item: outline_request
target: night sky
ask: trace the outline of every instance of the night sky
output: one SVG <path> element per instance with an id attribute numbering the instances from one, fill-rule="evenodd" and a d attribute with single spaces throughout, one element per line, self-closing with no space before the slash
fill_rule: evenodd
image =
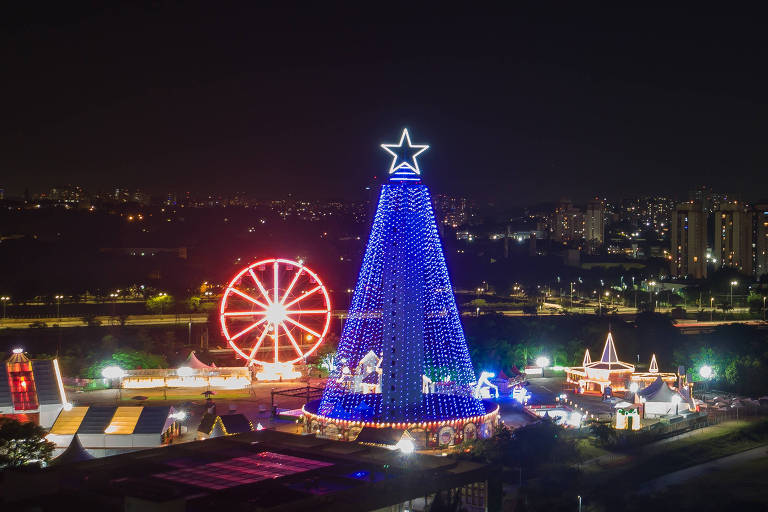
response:
<path id="1" fill-rule="evenodd" d="M 378 10 L 354 10 L 324 2 L 311 9 L 257 8 L 210 2 L 194 5 L 158 1 L 138 6 L 75 8 L 69 6 L 0 12 L 0 40 L 2 115 L 0 126 L 0 185 L 13 195 L 73 182 L 94 190 L 122 185 L 152 191 L 243 191 L 262 197 L 359 198 L 372 176 L 385 172 L 390 160 L 378 144 L 396 141 L 403 126 L 409 127 L 414 143 L 430 143 L 431 149 L 418 158 L 427 183 L 437 192 L 466 194 L 510 204 L 594 196 L 623 197 L 654 192 L 682 197 L 698 183 L 753 199 L 768 196 L 768 78 L 764 19 L 753 12 L 737 17 L 718 11 L 666 10 L 563 10 L 554 5 L 542 10 L 483 11 L 483 3 L 465 3 L 465 9 L 419 8 L 406 4 L 376 3 Z"/>

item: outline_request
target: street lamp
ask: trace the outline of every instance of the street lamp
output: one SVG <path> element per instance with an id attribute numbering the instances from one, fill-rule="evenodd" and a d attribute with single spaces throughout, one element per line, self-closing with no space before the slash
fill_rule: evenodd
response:
<path id="1" fill-rule="evenodd" d="M 710 321 L 714 320 L 713 319 L 713 311 L 714 309 L 713 304 L 715 299 L 713 298 L 715 297 L 710 297 Z"/>
<path id="2" fill-rule="evenodd" d="M 730 282 L 730 303 L 732 309 L 733 307 L 733 287 L 739 284 L 738 283 L 736 280 Z"/>
<path id="3" fill-rule="evenodd" d="M 63 296 L 61 295 L 56 295 L 54 298 L 56 299 L 57 309 L 57 317 L 60 321 L 61 318 L 60 313 L 60 307 L 61 299 L 63 299 Z"/>
<path id="4" fill-rule="evenodd" d="M 548 367 L 550 362 L 547 356 L 540 356 L 536 358 L 535 362 L 537 367 L 543 368 Z"/>
<path id="5" fill-rule="evenodd" d="M 763 299 L 763 320 L 765 323 L 766 319 L 766 296 L 764 296 Z"/>
<path id="6" fill-rule="evenodd" d="M 657 283 L 655 281 L 651 281 L 648 283 L 649 287 L 649 307 L 654 310 L 653 305 L 653 298 L 652 287 L 655 287 Z"/>
<path id="7" fill-rule="evenodd" d="M 6 296 L 2 296 L 1 298 L 0 296 L 0 301 L 2 301 L 3 307 L 3 317 L 5 320 L 6 316 L 6 305 L 10 297 Z"/>
<path id="8" fill-rule="evenodd" d="M 711 379 L 713 375 L 713 370 L 711 366 L 707 365 L 702 365 L 699 370 L 699 373 L 701 377 L 707 380 Z"/>

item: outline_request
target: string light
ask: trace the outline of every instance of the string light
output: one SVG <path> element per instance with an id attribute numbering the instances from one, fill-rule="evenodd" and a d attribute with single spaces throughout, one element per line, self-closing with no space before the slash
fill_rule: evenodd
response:
<path id="1" fill-rule="evenodd" d="M 472 394 L 476 381 L 454 296 L 435 220 L 428 188 L 419 182 L 406 180 L 391 169 L 390 183 L 382 187 L 367 246 L 332 371 L 319 404 L 310 404 L 304 409 L 308 420 L 345 426 L 380 426 L 436 428 L 447 425 L 460 426 L 466 423 L 491 421 L 498 416 L 498 405 L 483 402 Z M 398 165 L 398 154 L 383 145 L 394 156 L 393 169 L 406 170 L 418 176 L 418 166 Z M 379 380 L 378 393 L 363 392 L 362 378 Z M 360 363 L 371 351 L 379 360 L 373 374 L 369 358 Z M 413 149 L 408 134 L 404 131 L 399 148 L 405 138 Z"/>

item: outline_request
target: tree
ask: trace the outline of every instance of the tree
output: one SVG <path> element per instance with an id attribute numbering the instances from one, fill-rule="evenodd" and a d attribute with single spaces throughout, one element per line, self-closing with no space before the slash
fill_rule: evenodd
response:
<path id="1" fill-rule="evenodd" d="M 600 444 L 604 446 L 610 445 L 617 435 L 608 422 L 593 421 L 590 426 L 590 431 L 597 439 Z"/>
<path id="2" fill-rule="evenodd" d="M 55 445 L 45 439 L 47 432 L 41 427 L 31 422 L 22 423 L 15 419 L 6 417 L 0 417 L 0 468 L 19 467 L 28 464 L 49 462 Z"/>
<path id="3" fill-rule="evenodd" d="M 145 304 L 148 311 L 154 314 L 161 314 L 169 312 L 175 302 L 174 298 L 170 295 L 166 294 L 161 294 L 147 299 Z"/>

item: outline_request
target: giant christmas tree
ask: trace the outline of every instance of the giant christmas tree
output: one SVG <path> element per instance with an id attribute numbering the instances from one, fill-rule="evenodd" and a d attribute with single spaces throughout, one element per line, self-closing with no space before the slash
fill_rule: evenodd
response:
<path id="1" fill-rule="evenodd" d="M 322 399 L 305 407 L 311 420 L 334 424 L 385 425 L 435 425 L 462 419 L 475 422 L 467 426 L 474 429 L 490 414 L 495 416 L 497 407 L 472 396 L 475 379 L 440 241 L 428 189 L 422 182 L 416 158 L 428 146 L 411 144 L 408 132 L 404 130 L 399 144 L 382 145 L 393 156 L 389 183 L 383 185 L 359 276 L 339 345 L 334 369 L 329 377 Z"/>

